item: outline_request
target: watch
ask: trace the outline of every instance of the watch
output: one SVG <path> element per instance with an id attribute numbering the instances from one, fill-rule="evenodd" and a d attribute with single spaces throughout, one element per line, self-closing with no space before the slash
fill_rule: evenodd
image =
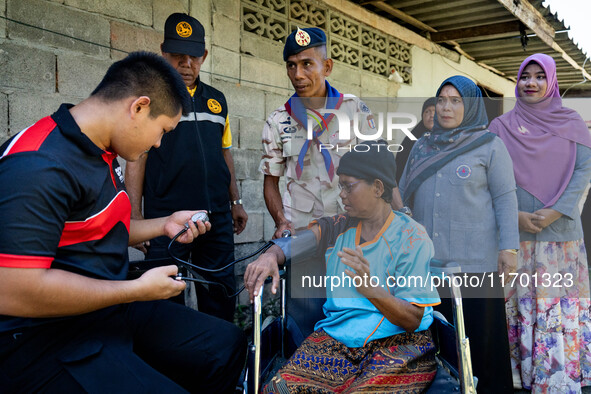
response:
<path id="1" fill-rule="evenodd" d="M 409 216 L 410 217 L 412 217 L 412 213 L 411 209 L 407 206 L 405 206 L 400 209 L 399 208 L 399 212 L 403 213 Z"/>
<path id="2" fill-rule="evenodd" d="M 242 200 L 240 199 L 232 201 L 231 202 L 231 206 L 242 205 Z"/>

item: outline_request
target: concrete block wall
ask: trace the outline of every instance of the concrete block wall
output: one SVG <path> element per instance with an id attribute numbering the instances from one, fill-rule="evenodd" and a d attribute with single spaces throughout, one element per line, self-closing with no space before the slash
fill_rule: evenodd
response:
<path id="1" fill-rule="evenodd" d="M 224 92 L 228 100 L 234 142 L 233 150 L 239 187 L 250 219 L 246 231 L 235 239 L 238 244 L 261 241 L 273 233 L 273 223 L 265 207 L 262 195 L 262 176 L 258 171 L 261 147 L 260 136 L 264 121 L 272 111 L 284 103 L 292 92 L 282 57 L 282 44 L 262 39 L 252 33 L 241 32 L 241 0 L 130 0 L 126 1 L 106 0 L 99 2 L 88 0 L 0 0 L 0 16 L 5 16 L 10 20 L 0 19 L 0 143 L 42 117 L 53 112 L 61 102 L 78 102 L 87 96 L 97 84 L 110 64 L 134 50 L 147 50 L 157 52 L 162 41 L 164 21 L 171 12 L 187 12 L 199 19 L 205 27 L 208 56 L 202 68 L 201 79 Z M 360 95 L 369 92 L 385 95 L 395 95 L 396 84 L 338 63 L 329 81 L 342 91 Z"/>
<path id="2" fill-rule="evenodd" d="M 199 19 L 204 26 L 209 55 L 202 67 L 201 78 L 226 94 L 233 136 L 233 152 L 238 182 L 245 208 L 250 217 L 246 230 L 235 238 L 237 243 L 236 257 L 246 255 L 253 247 L 270 238 L 274 231 L 274 224 L 265 206 L 262 192 L 263 178 L 258 169 L 261 152 L 261 133 L 265 120 L 272 111 L 284 103 L 293 91 L 286 74 L 282 56 L 283 44 L 260 38 L 255 34 L 241 31 L 241 0 L 64 0 L 63 0 L 0 0 L 0 143 L 42 117 L 54 112 L 61 102 L 76 103 L 88 96 L 100 80 L 109 65 L 130 51 L 147 50 L 158 52 L 163 38 L 164 21 L 172 12 L 187 12 Z M 421 85 L 428 91 L 435 82 L 415 77 L 415 86 L 405 85 L 401 86 L 382 77 L 350 67 L 337 62 L 328 81 L 341 91 L 363 97 L 396 96 L 400 92 L 409 96 L 421 96 L 422 92 L 413 92 Z M 141 254 L 134 254 L 131 259 L 140 258 Z"/>
<path id="3" fill-rule="evenodd" d="M 88 96 L 100 80 L 111 63 L 125 56 L 127 52 L 137 50 L 159 51 L 164 21 L 170 12 L 189 12 L 189 0 L 130 0 L 126 1 L 106 0 L 99 2 L 88 0 L 0 0 L 0 143 L 42 117 L 54 112 L 61 102 L 76 103 Z"/>
<path id="4" fill-rule="evenodd" d="M 204 25 L 209 56 L 202 68 L 201 80 L 213 85 L 225 93 L 229 104 L 236 172 L 245 207 L 250 216 L 247 229 L 237 237 L 237 257 L 245 254 L 272 234 L 274 225 L 266 209 L 262 195 L 262 176 L 258 171 L 261 147 L 260 136 L 266 117 L 289 97 L 291 91 L 280 54 L 282 49 L 280 45 L 273 46 L 273 56 L 260 58 L 241 48 L 240 0 L 128 0 L 106 0 L 99 2 L 88 0 L 0 0 L 0 100 L 0 144 L 39 119 L 54 112 L 62 102 L 76 103 L 87 97 L 98 83 L 111 63 L 122 58 L 130 51 L 143 50 L 158 52 L 163 38 L 164 21 L 171 12 L 187 12 L 199 19 Z M 131 259 L 141 259 L 143 254 L 131 252 Z M 247 44 L 256 46 L 251 39 Z"/>
<path id="5" fill-rule="evenodd" d="M 4 19 L 0 18 L 0 39 L 5 38 L 6 34 L 6 22 Z M 0 0 L 0 17 L 5 17 L 6 15 L 6 0 Z"/>

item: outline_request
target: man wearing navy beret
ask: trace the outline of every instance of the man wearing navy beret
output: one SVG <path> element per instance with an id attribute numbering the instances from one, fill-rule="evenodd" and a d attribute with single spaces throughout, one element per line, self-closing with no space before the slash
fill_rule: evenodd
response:
<path id="1" fill-rule="evenodd" d="M 327 37 L 321 29 L 313 27 L 294 30 L 287 38 L 283 53 L 288 76 L 295 90 L 291 98 L 268 117 L 262 134 L 263 152 L 260 169 L 264 176 L 264 196 L 267 207 L 276 224 L 275 239 L 285 231 L 307 226 L 310 221 L 325 216 L 332 216 L 344 211 L 339 195 L 337 169 L 341 157 L 358 142 L 352 130 L 349 138 L 343 139 L 339 131 L 339 119 L 325 110 L 337 110 L 346 114 L 352 122 L 357 114 L 360 132 L 364 134 L 375 134 L 375 125 L 372 114 L 366 104 L 354 95 L 341 93 L 326 81 L 333 68 L 333 60 L 327 57 Z M 282 198 L 279 189 L 279 176 L 286 176 L 287 189 Z M 394 197 L 396 208 L 402 207 L 398 192 L 395 188 Z M 308 138 L 308 122 L 313 125 L 313 137 Z"/>

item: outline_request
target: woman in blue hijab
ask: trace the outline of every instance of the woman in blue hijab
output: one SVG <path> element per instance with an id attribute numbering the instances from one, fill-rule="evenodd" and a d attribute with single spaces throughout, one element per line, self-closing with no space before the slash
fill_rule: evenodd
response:
<path id="1" fill-rule="evenodd" d="M 436 259 L 458 262 L 469 281 L 463 283 L 464 307 L 467 334 L 470 339 L 474 375 L 479 378 L 478 392 L 512 392 L 512 384 L 505 321 L 503 290 L 497 272 L 506 276 L 516 268 L 516 250 L 519 246 L 516 189 L 511 160 L 503 141 L 487 130 L 488 120 L 480 89 L 470 79 L 454 75 L 443 82 L 437 92 L 436 111 L 433 130 L 419 139 L 411 151 L 400 184 L 400 190 L 406 205 L 411 206 L 415 219 L 424 226 L 434 243 Z M 441 310 L 450 319 L 451 306 Z"/>

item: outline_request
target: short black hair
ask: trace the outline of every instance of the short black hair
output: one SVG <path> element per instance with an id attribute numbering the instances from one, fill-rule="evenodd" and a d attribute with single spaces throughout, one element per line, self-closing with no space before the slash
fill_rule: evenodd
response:
<path id="1" fill-rule="evenodd" d="M 99 84 L 90 95 L 106 101 L 114 101 L 132 97 L 146 96 L 150 98 L 150 116 L 154 118 L 162 114 L 172 117 L 177 115 L 180 109 L 184 115 L 190 112 L 191 102 L 186 86 L 180 75 L 163 57 L 151 52 L 140 51 L 131 53 L 125 58 L 112 64 Z"/>
<path id="2" fill-rule="evenodd" d="M 326 44 L 324 44 L 316 47 L 315 48 L 316 52 L 320 54 L 321 58 L 323 61 L 328 59 L 327 48 Z"/>

